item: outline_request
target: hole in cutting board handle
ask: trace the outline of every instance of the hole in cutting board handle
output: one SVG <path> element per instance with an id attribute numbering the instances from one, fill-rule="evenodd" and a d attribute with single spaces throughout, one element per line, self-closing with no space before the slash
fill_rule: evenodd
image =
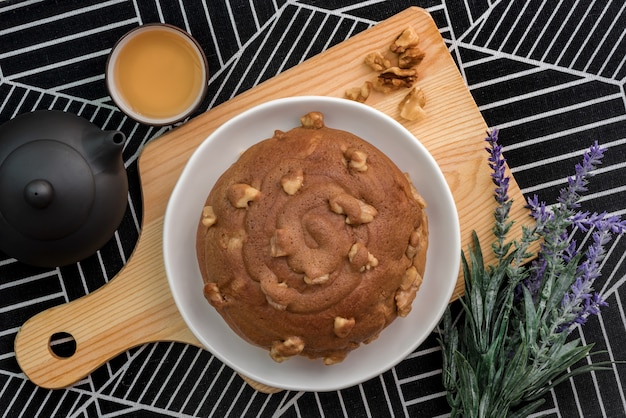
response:
<path id="1" fill-rule="evenodd" d="M 58 358 L 63 358 L 63 359 L 72 357 L 76 352 L 77 345 L 75 340 L 73 336 L 69 333 L 65 332 L 57 332 L 52 335 L 49 340 L 49 347 L 52 355 Z"/>

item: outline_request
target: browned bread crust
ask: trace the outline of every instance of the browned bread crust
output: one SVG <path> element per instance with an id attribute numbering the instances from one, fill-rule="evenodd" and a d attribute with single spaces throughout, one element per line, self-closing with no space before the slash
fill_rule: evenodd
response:
<path id="1" fill-rule="evenodd" d="M 279 362 L 294 355 L 322 358 L 327 365 L 342 361 L 350 351 L 377 338 L 380 332 L 398 316 L 407 316 L 424 274 L 428 241 L 428 229 L 424 202 L 405 175 L 378 149 L 351 133 L 325 127 L 322 113 L 312 112 L 302 117 L 302 125 L 287 132 L 276 131 L 274 136 L 251 147 L 221 176 L 208 196 L 197 233 L 197 254 L 204 283 L 204 294 L 234 331 L 249 342 L 268 349 L 273 359 Z"/>

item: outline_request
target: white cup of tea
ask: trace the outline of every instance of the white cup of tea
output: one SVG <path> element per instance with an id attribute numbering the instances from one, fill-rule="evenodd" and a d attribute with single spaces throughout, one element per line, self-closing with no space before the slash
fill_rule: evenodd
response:
<path id="1" fill-rule="evenodd" d="M 208 66 L 205 54 L 196 40 L 186 32 L 172 25 L 159 23 L 142 25 L 131 30 L 116 43 L 108 57 L 105 77 L 108 90 L 113 101 L 124 113 L 139 122 L 152 125 L 168 125 L 185 119 L 196 110 L 201 103 L 206 93 L 208 85 Z"/>

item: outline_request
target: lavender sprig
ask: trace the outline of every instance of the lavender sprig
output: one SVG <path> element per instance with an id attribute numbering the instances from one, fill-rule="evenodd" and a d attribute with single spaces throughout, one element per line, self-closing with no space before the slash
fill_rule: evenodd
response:
<path id="1" fill-rule="evenodd" d="M 498 143 L 498 130 L 492 130 L 487 137 L 488 164 L 492 171 L 495 202 L 492 251 L 496 257 L 496 264 L 485 265 L 477 235 L 473 233 L 473 244 L 462 257 L 466 293 L 461 299 L 464 314 L 461 321 L 453 323 L 449 309 L 444 317 L 440 338 L 444 364 L 443 381 L 453 416 L 482 417 L 525 416 L 535 410 L 543 401 L 543 396 L 551 387 L 576 374 L 604 368 L 607 363 L 597 363 L 571 369 L 576 363 L 590 354 L 592 345 L 581 345 L 580 340 L 567 341 L 568 334 L 577 326 L 584 324 L 590 315 L 597 315 L 606 303 L 593 289 L 594 281 L 599 277 L 606 246 L 614 235 L 626 234 L 626 222 L 616 216 L 578 211 L 581 196 L 586 191 L 592 173 L 601 162 L 605 151 L 596 141 L 585 154 L 553 205 L 547 205 L 535 196 L 526 201 L 535 225 L 523 227 L 520 240 L 508 240 L 507 235 L 514 222 L 508 217 L 513 203 L 508 195 L 509 183 L 502 148 Z M 576 230 L 591 231 L 592 241 L 581 254 L 573 237 Z M 535 240 L 541 240 L 539 252 L 535 255 L 528 249 Z"/>
<path id="2" fill-rule="evenodd" d="M 552 332 L 572 331 L 574 324 L 584 324 L 590 314 L 598 314 L 600 307 L 606 305 L 601 296 L 593 291 L 593 283 L 600 274 L 600 263 L 604 256 L 604 246 L 609 243 L 613 233 L 622 234 L 626 231 L 626 222 L 615 216 L 577 211 L 581 194 L 587 191 L 587 186 L 594 170 L 600 165 L 606 149 L 600 147 L 596 141 L 583 156 L 583 162 L 575 165 L 575 174 L 568 178 L 568 186 L 562 189 L 554 207 L 548 208 L 544 202 L 538 202 L 537 196 L 528 199 L 528 207 L 538 226 L 537 233 L 543 240 L 539 254 L 533 264 L 533 273 L 523 283 L 529 290 L 535 300 L 542 288 L 553 285 L 548 279 L 553 278 L 561 285 L 558 289 L 562 294 L 560 315 L 553 316 Z M 583 262 L 576 254 L 576 243 L 571 237 L 574 227 L 586 233 L 591 227 L 597 229 L 593 236 L 593 242 L 586 250 Z M 575 263 L 579 263 L 574 274 L 569 276 L 569 269 L 563 267 Z M 569 290 L 562 289 L 565 285 L 569 286 Z"/>
<path id="3" fill-rule="evenodd" d="M 494 198 L 498 205 L 494 212 L 495 223 L 493 230 L 496 240 L 492 247 L 495 255 L 500 259 L 504 258 L 510 247 L 505 245 L 505 238 L 513 224 L 509 219 L 509 215 L 512 202 L 508 196 L 509 182 L 509 178 L 506 174 L 506 162 L 502 155 L 502 148 L 498 143 L 498 131 L 495 129 L 490 132 L 485 140 L 490 145 L 485 149 L 488 153 L 488 164 L 492 171 L 491 178 L 496 187 L 494 191 Z"/>
<path id="4" fill-rule="evenodd" d="M 588 151 L 584 154 L 582 164 L 576 164 L 575 169 L 575 175 L 568 178 L 568 187 L 561 190 L 560 196 L 557 200 L 564 208 L 573 209 L 580 207 L 579 201 L 580 195 L 588 190 L 587 185 L 589 181 L 590 173 L 600 164 L 606 150 L 600 147 L 596 140 Z"/>

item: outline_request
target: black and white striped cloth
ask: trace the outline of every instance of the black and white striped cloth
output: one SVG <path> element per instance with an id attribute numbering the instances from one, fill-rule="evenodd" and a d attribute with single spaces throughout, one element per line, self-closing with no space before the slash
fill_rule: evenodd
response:
<path id="1" fill-rule="evenodd" d="M 168 22 L 189 31 L 205 49 L 211 70 L 210 90 L 201 110 L 207 110 L 414 4 L 430 11 L 487 123 L 499 128 L 504 154 L 524 194 L 552 203 L 584 151 L 596 140 L 609 149 L 584 201 L 584 210 L 609 212 L 626 218 L 626 3 L 622 0 L 421 0 L 342 0 L 178 0 L 6 0 L 0 2 L 0 123 L 34 109 L 60 109 L 80 115 L 107 129 L 119 129 L 129 136 L 123 154 L 130 181 L 129 204 L 124 221 L 110 242 L 95 255 L 75 265 L 54 269 L 33 268 L 0 253 L 0 417 L 230 416 L 437 417 L 449 414 L 441 381 L 441 354 L 434 335 L 395 368 L 361 385 L 333 393 L 284 392 L 268 395 L 253 391 L 235 373 L 205 351 L 178 343 L 151 343 L 123 353 L 72 387 L 53 391 L 38 388 L 25 378 L 16 361 L 12 343 L 21 324 L 38 312 L 92 292 L 111 280 L 127 261 L 139 236 L 142 211 L 136 160 L 145 143 L 169 130 L 137 124 L 122 115 L 107 96 L 103 71 L 108 51 L 119 37 L 134 26 L 150 22 Z M 548 395 L 540 412 L 555 417 L 626 417 L 626 364 L 616 364 L 611 370 L 582 375 L 560 385 Z M 610 305 L 575 334 L 605 353 L 596 360 L 626 360 L 626 238 L 610 246 L 597 287 Z"/>

